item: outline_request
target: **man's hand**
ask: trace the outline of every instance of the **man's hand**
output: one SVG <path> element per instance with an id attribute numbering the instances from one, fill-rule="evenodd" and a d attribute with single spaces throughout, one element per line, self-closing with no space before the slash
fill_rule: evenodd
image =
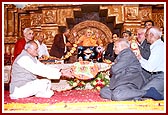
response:
<path id="1" fill-rule="evenodd" d="M 136 54 L 137 59 L 140 60 L 142 56 L 141 56 L 140 52 L 137 56 Z"/>
<path id="2" fill-rule="evenodd" d="M 74 76 L 72 74 L 72 69 L 70 68 L 68 69 L 62 69 L 61 72 L 62 76 L 68 78 L 74 78 Z"/>

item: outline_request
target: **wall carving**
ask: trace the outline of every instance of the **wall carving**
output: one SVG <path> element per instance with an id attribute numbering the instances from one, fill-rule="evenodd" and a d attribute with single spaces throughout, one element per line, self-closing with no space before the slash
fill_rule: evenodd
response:
<path id="1" fill-rule="evenodd" d="M 52 31 L 47 31 L 43 34 L 45 34 L 45 39 L 46 37 L 45 41 L 46 43 L 51 44 L 53 43 L 54 37 L 55 35 L 52 34 Z"/>
<path id="2" fill-rule="evenodd" d="M 36 27 L 41 26 L 42 22 L 42 17 L 43 15 L 39 13 L 34 13 L 33 15 L 32 13 L 30 17 L 31 21 L 31 27 L 35 27 L 38 26 Z"/>
<path id="3" fill-rule="evenodd" d="M 164 27 L 164 14 L 162 13 L 154 13 L 152 14 L 152 18 L 154 21 L 156 26 L 160 27 Z"/>
<path id="4" fill-rule="evenodd" d="M 111 16 L 116 16 L 116 23 L 123 23 L 124 21 L 124 14 L 123 10 L 124 12 L 123 8 L 124 9 L 123 5 L 108 5 L 107 7 L 103 7 L 103 8 L 107 8 L 108 10 L 108 15 Z"/>
<path id="5" fill-rule="evenodd" d="M 68 4 L 29 4 L 25 6 L 25 7 L 21 9 L 12 4 L 4 4 L 4 42 L 5 48 L 4 53 L 12 53 L 13 48 L 15 43 L 18 39 L 23 37 L 23 29 L 27 27 L 31 27 L 35 34 L 34 38 L 37 38 L 38 33 L 43 32 L 46 39 L 45 43 L 50 50 L 50 47 L 53 42 L 54 37 L 58 32 L 59 27 L 62 26 L 70 27 L 72 29 L 70 39 L 70 41 L 74 43 L 76 39 L 73 38 L 73 32 L 77 32 L 78 36 L 83 35 L 87 27 L 91 27 L 94 33 L 98 33 L 105 46 L 106 46 L 108 42 L 112 35 L 111 31 L 115 30 L 120 33 L 127 29 L 135 33 L 137 27 L 143 26 L 145 20 L 150 19 L 154 20 L 155 25 L 164 28 L 164 8 L 158 8 L 153 9 L 153 5 L 147 5 L 141 6 L 137 4 L 136 5 L 128 4 L 127 5 L 123 4 L 100 4 L 98 10 L 95 12 L 85 12 L 85 10 L 82 10 L 82 4 L 78 5 Z M 161 4 L 157 6 L 164 6 Z M 81 17 L 82 21 L 79 21 Z M 74 21 L 76 18 L 77 22 Z M 69 23 L 68 21 L 69 18 Z"/>
<path id="6" fill-rule="evenodd" d="M 152 8 L 151 7 L 147 8 L 145 7 L 141 7 L 143 8 L 139 8 L 139 16 L 140 20 L 145 21 L 145 20 L 152 19 Z"/>
<path id="7" fill-rule="evenodd" d="M 43 23 L 47 24 L 51 24 L 56 23 L 55 19 L 56 21 L 56 15 L 55 10 L 44 10 L 43 15 Z"/>
<path id="8" fill-rule="evenodd" d="M 43 24 L 41 27 L 41 31 L 44 35 L 45 38 L 44 43 L 47 44 L 48 47 L 50 48 L 53 42 L 55 36 L 58 32 L 58 25 L 56 24 Z"/>
<path id="9" fill-rule="evenodd" d="M 19 29 L 19 34 L 18 38 L 21 37 L 23 37 L 23 30 L 28 27 L 31 27 L 31 22 L 29 14 L 28 16 L 21 15 L 20 17 L 20 21 L 19 26 L 20 24 Z"/>
<path id="10" fill-rule="evenodd" d="M 125 20 L 134 20 L 138 19 L 138 11 L 139 7 L 137 6 L 125 6 Z"/>

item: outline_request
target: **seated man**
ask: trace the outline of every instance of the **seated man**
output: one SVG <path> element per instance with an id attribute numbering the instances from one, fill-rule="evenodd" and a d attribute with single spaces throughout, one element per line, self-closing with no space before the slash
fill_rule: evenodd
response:
<path id="1" fill-rule="evenodd" d="M 94 35 L 93 36 L 93 31 L 91 29 L 87 29 L 85 35 L 82 36 L 78 39 L 77 44 L 80 46 L 100 46 L 98 45 L 102 46 L 102 42 L 98 39 L 99 35 L 98 34 Z"/>
<path id="2" fill-rule="evenodd" d="M 42 97 L 46 98 L 50 98 L 54 93 L 51 89 L 51 81 L 48 79 L 60 79 L 61 76 L 64 76 L 68 78 L 73 78 L 72 73 L 71 75 L 71 70 L 69 69 L 64 70 L 60 69 L 53 68 L 43 64 L 44 63 L 39 62 L 36 57 L 38 56 L 38 46 L 36 42 L 32 40 L 28 42 L 27 42 L 24 49 L 22 51 L 20 55 L 18 55 L 14 62 L 12 66 L 11 80 L 10 85 L 10 98 L 12 99 L 25 98 L 31 96 Z M 37 76 L 41 76 L 45 78 L 46 79 L 38 79 Z"/>
<path id="3" fill-rule="evenodd" d="M 115 64 L 111 66 L 110 74 L 112 74 L 112 76 L 110 79 L 110 85 L 109 87 L 105 87 L 101 89 L 100 94 L 101 97 L 104 98 L 112 100 L 116 100 L 120 101 L 125 100 L 130 100 L 135 98 L 136 97 L 149 97 L 158 100 L 163 99 L 162 95 L 154 88 L 152 86 L 150 89 L 146 90 L 141 90 L 141 89 L 144 84 L 144 78 L 142 72 L 141 65 L 137 58 L 133 52 L 129 47 L 130 47 L 128 42 L 124 39 L 120 39 L 114 43 L 114 49 L 115 53 L 119 56 L 116 57 Z"/>

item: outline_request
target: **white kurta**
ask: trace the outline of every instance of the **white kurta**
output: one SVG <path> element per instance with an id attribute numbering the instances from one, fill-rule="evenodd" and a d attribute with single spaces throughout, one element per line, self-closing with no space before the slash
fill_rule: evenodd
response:
<path id="1" fill-rule="evenodd" d="M 11 99 L 24 98 L 35 95 L 37 97 L 50 98 L 54 93 L 51 89 L 51 81 L 49 79 L 60 79 L 61 74 L 60 69 L 59 69 L 45 65 L 35 58 L 36 61 L 33 61 L 30 56 L 31 55 L 24 55 L 19 58 L 16 63 L 20 66 L 21 69 L 28 71 L 33 74 L 36 75 L 44 77 L 48 79 L 35 79 L 31 81 L 30 81 L 23 85 L 18 87 L 16 86 L 15 85 L 14 90 L 12 94 L 10 94 L 10 97 Z M 23 80 L 16 76 L 15 78 L 12 79 L 18 78 L 17 79 L 17 81 L 22 80 Z M 22 73 L 22 75 L 28 75 L 23 73 Z M 25 77 L 27 76 L 23 76 L 21 77 Z M 19 72 L 18 75 L 19 77 Z M 13 81 L 14 83 L 14 80 Z"/>
<path id="2" fill-rule="evenodd" d="M 38 55 L 39 58 L 43 56 L 44 55 L 49 57 L 49 53 L 47 47 L 44 43 L 40 44 L 38 40 L 35 40 L 36 44 L 37 42 L 38 47 L 38 51 L 39 57 Z"/>
<path id="3" fill-rule="evenodd" d="M 61 75 L 62 74 L 58 71 L 61 69 L 54 68 L 46 65 L 42 63 L 38 60 L 37 59 L 37 63 L 34 63 L 33 60 L 31 60 L 28 56 L 24 56 L 20 58 L 17 63 L 22 67 L 36 75 L 37 75 L 48 78 L 49 79 L 59 79 Z"/>

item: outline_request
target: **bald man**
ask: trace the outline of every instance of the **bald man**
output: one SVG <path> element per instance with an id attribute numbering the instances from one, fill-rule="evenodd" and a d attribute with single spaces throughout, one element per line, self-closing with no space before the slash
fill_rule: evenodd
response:
<path id="1" fill-rule="evenodd" d="M 111 68 L 110 73 L 112 76 L 110 79 L 110 87 L 105 87 L 100 91 L 100 95 L 101 97 L 113 100 L 127 100 L 132 99 L 137 96 L 136 92 L 132 91 L 135 89 L 139 89 L 143 86 L 144 80 L 142 73 L 141 66 L 137 58 L 130 48 L 130 46 L 126 39 L 121 38 L 114 43 L 114 48 L 115 54 L 119 55 L 116 58 L 115 63 Z"/>

